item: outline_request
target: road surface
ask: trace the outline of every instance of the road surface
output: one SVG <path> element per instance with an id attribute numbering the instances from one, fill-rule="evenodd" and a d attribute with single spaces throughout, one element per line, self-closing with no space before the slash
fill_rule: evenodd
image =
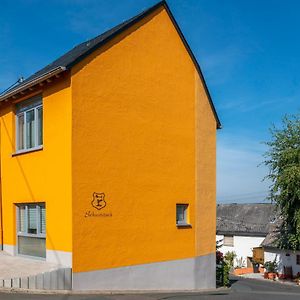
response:
<path id="1" fill-rule="evenodd" d="M 18 293 L 5 293 L 0 291 L 0 300 L 20 300 L 18 299 L 26 300 L 296 300 L 300 300 L 300 287 L 266 281 L 251 279 L 232 278 L 234 279 L 231 289 L 226 290 L 218 290 L 214 292 L 200 293 L 159 293 L 143 294 L 95 295 L 36 295 L 25 293 L 22 294 Z"/>

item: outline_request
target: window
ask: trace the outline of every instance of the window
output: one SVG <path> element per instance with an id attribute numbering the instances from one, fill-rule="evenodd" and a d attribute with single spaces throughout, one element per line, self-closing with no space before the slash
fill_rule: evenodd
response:
<path id="1" fill-rule="evenodd" d="M 225 246 L 229 246 L 233 247 L 234 245 L 234 240 L 233 235 L 224 235 L 223 245 Z"/>
<path id="2" fill-rule="evenodd" d="M 22 102 L 16 105 L 16 139 L 17 151 L 33 149 L 37 148 L 43 144 L 43 113 L 42 100 L 41 95 Z"/>
<path id="3" fill-rule="evenodd" d="M 176 224 L 180 226 L 181 225 L 189 225 L 188 218 L 188 204 L 176 204 Z"/>
<path id="4" fill-rule="evenodd" d="M 46 212 L 44 203 L 32 204 L 21 204 L 17 206 L 17 227 L 18 249 L 18 254 L 25 255 L 41 257 L 46 257 L 45 237 L 46 233 Z"/>
<path id="5" fill-rule="evenodd" d="M 299 265 L 300 265 L 300 255 L 296 255 L 296 264 Z"/>

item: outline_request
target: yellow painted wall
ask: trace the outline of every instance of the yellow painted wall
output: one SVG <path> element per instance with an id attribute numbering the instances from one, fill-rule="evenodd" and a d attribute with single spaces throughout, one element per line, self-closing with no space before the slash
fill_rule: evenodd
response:
<path id="1" fill-rule="evenodd" d="M 3 249 L 3 227 L 2 222 L 3 224 L 2 213 L 2 186 L 1 182 L 2 182 L 1 176 L 0 177 L 0 249 Z M 1 171 L 1 152 L 0 154 L 0 173 Z M 0 140 L 0 150 L 1 148 L 1 138 Z M 0 124 L 0 133 L 1 131 L 1 122 Z M 0 174 L 1 175 L 1 173 Z"/>
<path id="2" fill-rule="evenodd" d="M 78 272 L 186 258 L 214 252 L 215 242 L 212 238 L 215 233 L 215 206 L 214 191 L 209 190 L 215 188 L 215 170 L 202 170 L 202 168 L 215 168 L 215 162 L 205 162 L 209 159 L 215 160 L 215 135 L 216 124 L 208 107 L 207 98 L 196 89 L 203 89 L 195 77 L 195 67 L 165 10 L 161 8 L 85 59 L 73 68 L 71 77 L 73 118 L 72 122 L 73 134 L 72 142 L 73 246 L 73 271 Z M 176 203 L 189 203 L 192 228 L 178 229 L 175 224 L 176 218 Z M 98 211 L 91 204 L 93 192 L 105 193 L 106 207 Z M 196 106 L 202 120 L 198 124 L 195 119 L 196 115 Z M 196 154 L 196 125 L 199 133 L 198 149 Z M 196 183 L 205 189 L 202 193 L 196 187 Z M 195 222 L 195 211 L 197 207 L 199 220 Z M 209 149 L 203 146 L 208 137 Z M 197 168 L 196 156 L 201 154 Z M 104 214 L 97 217 L 89 215 L 94 214 Z M 199 104 L 202 100 L 206 104 Z"/>
<path id="3" fill-rule="evenodd" d="M 15 125 L 14 104 L 3 104 L 0 108 L 1 130 L 1 163 L 2 185 L 3 216 L 4 232 L 4 244 L 9 245 L 16 245 L 16 228 L 15 203 L 42 202 L 46 202 L 46 249 L 53 250 L 72 251 L 72 239 L 71 172 L 71 100 L 70 79 L 68 77 L 43 91 L 44 145 L 43 150 L 12 157 L 12 155 L 15 151 Z"/>
<path id="4" fill-rule="evenodd" d="M 216 248 L 215 238 L 216 234 L 216 126 L 216 121 L 212 111 L 202 83 L 197 72 L 195 72 L 195 89 L 196 111 L 196 214 L 198 215 L 195 226 L 196 242 L 196 256 L 206 255 L 215 252 Z"/>

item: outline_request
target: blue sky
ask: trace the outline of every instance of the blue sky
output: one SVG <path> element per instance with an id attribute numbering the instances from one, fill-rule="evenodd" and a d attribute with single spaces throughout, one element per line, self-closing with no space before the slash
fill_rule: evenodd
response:
<path id="1" fill-rule="evenodd" d="M 270 183 L 261 181 L 268 171 L 264 166 L 257 167 L 263 159 L 262 155 L 266 149 L 262 142 L 270 139 L 268 128 L 273 124 L 278 125 L 284 114 L 299 112 L 300 104 L 300 21 L 299 16 L 300 2 L 296 0 L 281 1 L 277 0 L 169 0 L 168 4 L 200 64 L 223 126 L 222 130 L 218 131 L 217 188 L 217 202 L 263 202 Z M 34 0 L 1 0 L 0 21 L 0 92 L 16 81 L 19 76 L 27 77 L 79 43 L 95 36 L 157 2 L 153 0 L 54 0 L 50 1 Z"/>

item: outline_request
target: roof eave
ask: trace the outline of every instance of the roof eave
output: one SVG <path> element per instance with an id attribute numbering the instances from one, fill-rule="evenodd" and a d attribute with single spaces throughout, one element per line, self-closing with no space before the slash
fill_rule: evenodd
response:
<path id="1" fill-rule="evenodd" d="M 11 97 L 12 97 L 34 86 L 35 85 L 40 83 L 44 81 L 65 71 L 66 71 L 66 67 L 62 66 L 59 66 L 38 77 L 34 78 L 34 79 L 29 81 L 25 84 L 23 85 L 17 86 L 11 90 L 0 96 L 0 102 L 7 100 Z"/>
<path id="2" fill-rule="evenodd" d="M 266 237 L 268 233 L 268 232 L 249 231 L 244 231 L 226 230 L 218 230 L 217 228 L 216 233 L 218 235 L 230 235 L 241 236 L 258 237 Z"/>

